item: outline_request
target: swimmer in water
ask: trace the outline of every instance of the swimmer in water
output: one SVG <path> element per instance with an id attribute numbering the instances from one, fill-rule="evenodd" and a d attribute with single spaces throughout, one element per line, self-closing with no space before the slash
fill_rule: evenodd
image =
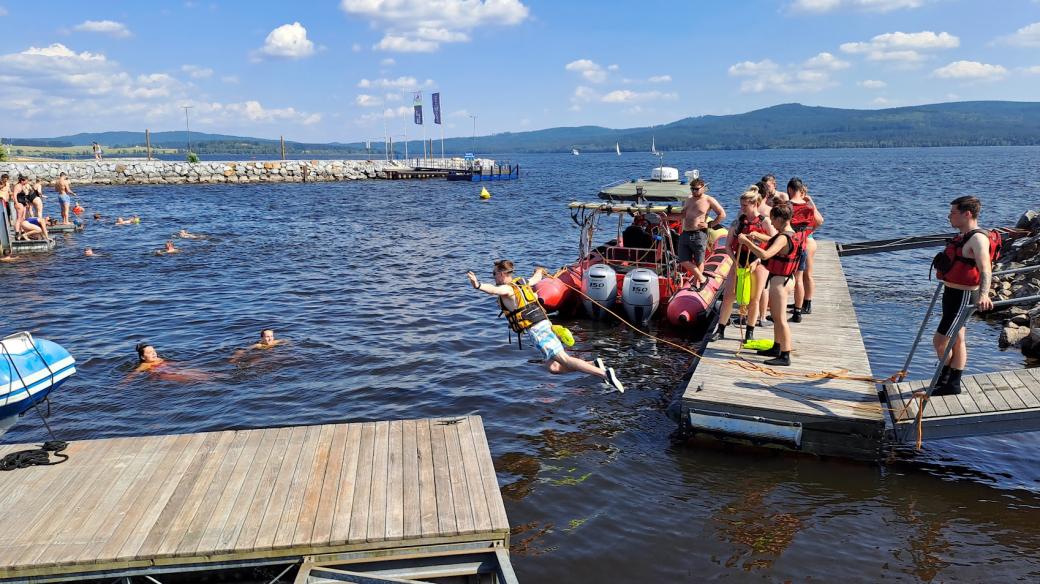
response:
<path id="1" fill-rule="evenodd" d="M 160 357 L 152 345 L 145 343 L 139 343 L 135 348 L 138 354 L 139 362 L 138 366 L 133 371 L 140 372 L 148 371 L 156 367 L 165 363 L 165 359 Z"/>
<path id="2" fill-rule="evenodd" d="M 274 330 L 268 328 L 260 331 L 260 340 L 246 349 L 237 349 L 229 361 L 232 363 L 237 363 L 244 359 L 249 354 L 251 350 L 266 350 L 286 343 L 286 341 L 281 339 L 276 339 Z"/>
<path id="3" fill-rule="evenodd" d="M 96 255 L 95 254 L 91 247 L 86 247 L 84 251 L 84 256 L 88 257 L 92 257 Z"/>
<path id="4" fill-rule="evenodd" d="M 175 247 L 172 241 L 167 241 L 163 250 L 155 250 L 155 255 L 173 254 L 178 253 L 181 251 Z"/>
<path id="5" fill-rule="evenodd" d="M 194 382 L 210 380 L 211 376 L 203 372 L 179 367 L 175 364 L 159 356 L 152 344 L 141 342 L 135 348 L 139 360 L 138 364 L 125 381 L 127 381 L 139 373 L 147 373 L 163 380 L 181 382 Z"/>
<path id="6" fill-rule="evenodd" d="M 117 225 L 129 225 L 133 224 L 133 221 L 128 219 L 124 219 L 123 217 L 117 217 L 117 218 L 114 224 Z"/>
<path id="7" fill-rule="evenodd" d="M 204 239 L 208 236 L 201 234 L 193 234 L 184 229 L 182 229 L 178 232 L 177 237 L 184 239 Z"/>

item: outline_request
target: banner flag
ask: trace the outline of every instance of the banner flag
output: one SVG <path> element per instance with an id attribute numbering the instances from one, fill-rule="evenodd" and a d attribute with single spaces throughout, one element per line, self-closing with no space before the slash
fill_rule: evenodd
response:
<path id="1" fill-rule="evenodd" d="M 432 94 L 432 104 L 434 119 L 434 124 L 441 125 L 441 120 L 440 96 L 439 92 Z"/>
<path id="2" fill-rule="evenodd" d="M 414 123 L 417 125 L 423 125 L 422 106 L 422 95 L 421 91 L 417 91 L 415 94 L 413 103 L 414 107 Z"/>

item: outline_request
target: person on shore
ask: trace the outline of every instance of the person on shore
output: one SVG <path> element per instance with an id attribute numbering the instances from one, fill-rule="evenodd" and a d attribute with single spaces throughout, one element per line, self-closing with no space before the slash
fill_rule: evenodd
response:
<path id="1" fill-rule="evenodd" d="M 6 205 L 11 199 L 11 187 L 9 174 L 3 173 L 0 177 L 0 200 Z"/>
<path id="2" fill-rule="evenodd" d="M 808 193 L 807 187 L 801 179 L 795 177 L 790 180 L 787 187 L 788 196 L 793 213 L 791 224 L 796 232 L 804 232 L 806 236 L 806 242 L 799 264 L 795 289 L 794 306 L 790 322 L 800 323 L 802 319 L 802 314 L 812 314 L 812 300 L 815 289 L 813 274 L 814 259 L 817 247 L 813 232 L 824 224 L 824 218 Z"/>
<path id="3" fill-rule="evenodd" d="M 965 329 L 961 328 L 953 339 L 950 335 L 952 326 L 973 303 L 979 312 L 991 311 L 993 304 L 989 296 L 992 279 L 992 264 L 1000 248 L 1000 235 L 978 227 L 978 219 L 982 203 L 974 196 L 963 196 L 951 201 L 948 218 L 951 225 L 960 233 L 948 242 L 945 249 L 936 256 L 933 262 L 938 278 L 944 285 L 941 308 L 941 318 L 933 338 L 933 345 L 937 355 L 941 359 L 949 343 L 953 343 L 952 352 L 943 365 L 938 382 L 931 395 L 955 395 L 961 392 L 961 378 L 968 359 Z"/>
<path id="4" fill-rule="evenodd" d="M 28 179 L 23 175 L 19 175 L 17 181 L 11 191 L 15 206 L 14 223 L 16 234 L 20 235 L 22 232 L 22 226 L 27 216 L 29 205 L 29 190 Z"/>
<path id="5" fill-rule="evenodd" d="M 94 155 L 95 161 L 102 161 L 102 151 L 101 147 L 98 142 L 94 141 L 92 144 L 92 150 Z"/>
<path id="6" fill-rule="evenodd" d="M 71 224 L 69 213 L 72 205 L 72 196 L 77 196 L 72 190 L 71 185 L 66 173 L 62 171 L 55 185 L 55 189 L 58 195 L 60 207 L 61 225 L 67 225 Z"/>
<path id="7" fill-rule="evenodd" d="M 47 227 L 48 222 L 46 218 L 32 217 L 25 217 L 20 226 L 22 234 L 27 239 L 32 239 L 36 236 L 39 236 L 35 238 L 45 241 L 50 239 Z"/>
<path id="8" fill-rule="evenodd" d="M 682 218 L 682 230 L 678 245 L 678 255 L 680 266 L 693 275 L 695 285 L 704 284 L 703 267 L 707 250 L 710 229 L 716 229 L 726 219 L 726 212 L 716 199 L 707 194 L 708 189 L 704 179 L 696 178 L 690 182 L 691 197 L 685 201 L 680 214 Z M 708 215 L 712 210 L 715 214 L 714 219 L 709 220 Z"/>
<path id="9" fill-rule="evenodd" d="M 807 236 L 805 232 L 796 232 L 791 225 L 793 210 L 789 204 L 782 202 L 771 209 L 770 221 L 777 234 L 769 239 L 764 249 L 757 245 L 757 239 L 753 239 L 746 234 L 738 234 L 738 240 L 748 248 L 758 259 L 763 260 L 766 271 L 770 310 L 774 318 L 774 348 L 764 351 L 758 351 L 759 355 L 772 357 L 763 363 L 772 366 L 789 366 L 792 343 L 790 327 L 787 322 L 786 313 L 787 300 L 793 287 L 800 254 Z"/>
<path id="10" fill-rule="evenodd" d="M 42 179 L 38 177 L 30 183 L 30 193 L 29 198 L 31 207 L 29 211 L 30 215 L 39 218 L 43 218 L 44 209 L 43 211 L 45 197 L 43 192 L 44 186 Z"/>
<path id="11" fill-rule="evenodd" d="M 735 268 L 747 269 L 750 282 L 749 304 L 747 308 L 744 343 L 753 339 L 755 327 L 760 317 L 760 299 L 764 291 L 768 274 L 761 262 L 738 238 L 742 234 L 754 241 L 758 247 L 764 247 L 767 241 L 776 233 L 767 216 L 759 213 L 762 198 L 758 185 L 751 185 L 740 197 L 741 212 L 731 226 L 727 235 L 727 251 L 734 260 Z M 737 278 L 735 270 L 727 280 L 717 329 L 712 337 L 713 341 L 724 339 L 726 326 L 729 322 L 737 292 Z"/>
<path id="12" fill-rule="evenodd" d="M 532 288 L 546 273 L 544 268 L 537 268 L 529 281 L 513 278 L 514 264 L 509 260 L 495 261 L 493 274 L 495 284 L 482 283 L 472 271 L 467 272 L 467 278 L 474 289 L 496 297 L 512 331 L 519 335 L 525 332 L 543 356 L 548 369 L 553 375 L 574 372 L 586 373 L 602 379 L 606 384 L 620 392 L 625 391 L 613 368 L 606 367 L 600 358 L 594 364 L 567 354 L 560 340 L 552 329 L 552 325 Z"/>

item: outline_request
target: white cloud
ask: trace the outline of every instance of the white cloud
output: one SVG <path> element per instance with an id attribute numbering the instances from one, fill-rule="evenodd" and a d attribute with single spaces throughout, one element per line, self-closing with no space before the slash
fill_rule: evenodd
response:
<path id="1" fill-rule="evenodd" d="M 385 67 L 394 66 L 396 63 L 395 59 L 388 57 L 386 58 L 385 58 L 380 61 L 380 65 Z"/>
<path id="2" fill-rule="evenodd" d="M 649 83 L 666 83 L 672 81 L 672 77 L 669 75 L 660 75 L 656 76 L 651 76 L 648 80 Z"/>
<path id="3" fill-rule="evenodd" d="M 1029 75 L 1040 75 L 1040 65 L 1022 68 L 1022 72 Z M 1039 2 L 1040 0 L 1035 0 Z"/>
<path id="4" fill-rule="evenodd" d="M 887 98 L 879 96 L 874 98 L 871 103 L 875 105 L 883 106 L 892 104 L 892 101 Z"/>
<path id="5" fill-rule="evenodd" d="M 817 69 L 840 70 L 848 68 L 851 64 L 836 57 L 832 54 L 828 52 L 822 52 L 807 60 L 802 66 L 808 68 Z"/>
<path id="6" fill-rule="evenodd" d="M 924 4 L 925 0 L 795 0 L 790 6 L 792 10 L 800 12 L 819 13 L 829 12 L 841 8 L 849 7 L 865 11 L 878 12 L 888 12 L 896 10 L 918 8 Z"/>
<path id="7" fill-rule="evenodd" d="M 194 65 L 183 65 L 180 70 L 187 74 L 192 78 L 197 79 L 210 78 L 214 73 L 213 69 Z"/>
<path id="8" fill-rule="evenodd" d="M 1040 47 L 1040 22 L 1036 22 L 1023 27 L 1019 29 L 1013 34 L 998 39 L 1001 43 L 1023 47 Z"/>
<path id="9" fill-rule="evenodd" d="M 384 96 L 385 101 L 402 101 L 405 97 L 400 94 L 396 93 L 386 93 Z"/>
<path id="10" fill-rule="evenodd" d="M 420 87 L 420 83 L 415 77 L 407 76 L 401 76 L 395 79 L 382 78 L 371 80 L 364 78 L 357 83 L 357 87 L 364 89 L 373 88 L 389 88 L 401 90 L 414 90 Z M 426 79 L 422 84 L 423 87 L 430 87 L 434 85 L 433 79 Z"/>
<path id="11" fill-rule="evenodd" d="M 615 64 L 611 64 L 606 68 L 610 71 L 616 71 L 620 69 L 619 65 Z"/>
<path id="12" fill-rule="evenodd" d="M 848 42 L 840 45 L 840 49 L 844 52 L 852 54 L 864 54 L 869 61 L 904 63 L 911 66 L 927 59 L 926 55 L 921 51 L 934 51 L 955 48 L 960 45 L 960 38 L 945 32 L 936 33 L 931 31 L 924 31 L 913 33 L 896 32 L 886 33 L 874 36 L 869 42 Z"/>
<path id="13" fill-rule="evenodd" d="M 868 89 L 881 89 L 887 87 L 887 83 L 883 81 L 879 80 L 869 80 L 864 80 L 857 83 L 858 86 Z"/>
<path id="14" fill-rule="evenodd" d="M 566 71 L 578 72 L 586 80 L 593 83 L 604 83 L 607 79 L 607 72 L 600 65 L 589 59 L 578 59 L 565 65 Z"/>
<path id="15" fill-rule="evenodd" d="M 383 104 L 383 100 L 376 96 L 365 94 L 358 94 L 355 99 L 355 104 L 361 107 L 378 107 Z"/>
<path id="16" fill-rule="evenodd" d="M 1008 72 L 1005 67 L 998 65 L 986 64 L 974 61 L 961 60 L 949 64 L 933 71 L 933 76 L 940 78 L 949 79 L 978 81 L 983 80 L 996 80 L 1004 77 Z"/>
<path id="17" fill-rule="evenodd" d="M 268 56 L 290 58 L 302 58 L 314 54 L 314 43 L 307 38 L 307 31 L 298 21 L 291 24 L 281 25 L 273 30 L 267 35 L 264 45 L 259 52 Z"/>
<path id="18" fill-rule="evenodd" d="M 765 93 L 769 92 L 792 93 L 807 93 L 820 91 L 836 84 L 830 77 L 829 71 L 844 67 L 835 65 L 833 56 L 821 58 L 822 53 L 809 60 L 802 67 L 782 66 L 768 59 L 757 62 L 745 61 L 732 66 L 727 70 L 730 76 L 744 78 L 739 89 L 743 93 Z M 808 67 L 809 62 L 821 68 Z"/>
<path id="19" fill-rule="evenodd" d="M 73 27 L 73 30 L 81 32 L 91 32 L 105 34 L 118 38 L 125 38 L 131 36 L 131 33 L 123 23 L 109 20 L 93 21 L 95 20 L 88 20 Z"/>
<path id="20" fill-rule="evenodd" d="M 600 100 L 605 103 L 629 103 L 678 99 L 677 93 L 673 92 L 665 92 L 655 91 L 639 92 L 627 90 L 614 90 L 602 96 Z"/>
<path id="21" fill-rule="evenodd" d="M 373 28 L 384 29 L 384 36 L 373 48 L 377 50 L 397 52 L 433 52 L 440 48 L 440 44 L 466 42 L 470 40 L 469 32 L 479 27 L 516 25 L 527 19 L 530 10 L 519 0 L 341 0 L 340 8 L 349 15 L 361 17 L 369 21 Z"/>

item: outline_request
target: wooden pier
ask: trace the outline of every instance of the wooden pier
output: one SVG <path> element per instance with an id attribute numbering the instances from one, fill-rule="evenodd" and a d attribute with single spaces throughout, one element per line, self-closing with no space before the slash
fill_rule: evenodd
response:
<path id="1" fill-rule="evenodd" d="M 424 575 L 475 576 L 482 582 L 516 582 L 507 558 L 509 528 L 480 416 L 458 418 L 341 424 L 79 441 L 70 443 L 67 463 L 0 473 L 0 582 L 45 582 L 217 571 L 268 566 L 287 575 L 295 568 L 297 582 L 338 580 L 345 574 L 377 573 L 382 577 L 421 579 Z M 1 456 L 34 445 L 0 445 Z"/>
<path id="2" fill-rule="evenodd" d="M 738 351 L 739 327 L 731 326 L 726 330 L 730 338 L 708 344 L 684 390 L 682 401 L 682 425 L 685 432 L 709 434 L 726 439 L 787 448 L 818 454 L 875 459 L 885 432 L 885 419 L 874 382 L 845 378 L 819 378 L 805 377 L 825 372 L 843 372 L 846 377 L 872 378 L 872 374 L 848 287 L 834 243 L 819 241 L 813 274 L 817 285 L 811 315 L 805 315 L 802 323 L 790 323 L 793 341 L 790 367 L 754 369 L 767 359 L 749 350 Z M 756 328 L 758 339 L 772 336 L 772 327 Z M 784 377 L 769 375 L 774 370 Z"/>

